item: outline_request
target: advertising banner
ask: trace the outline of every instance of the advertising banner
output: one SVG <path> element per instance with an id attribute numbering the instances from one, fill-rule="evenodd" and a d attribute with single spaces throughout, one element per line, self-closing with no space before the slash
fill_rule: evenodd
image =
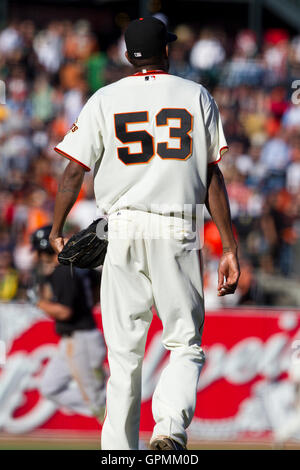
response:
<path id="1" fill-rule="evenodd" d="M 300 311 L 294 310 L 248 309 L 226 309 L 207 312 L 203 336 L 203 346 L 206 356 L 206 362 L 200 378 L 196 413 L 189 430 L 190 439 L 233 439 L 266 436 L 280 428 L 293 412 L 294 386 L 291 376 L 300 365 Z M 71 430 L 90 431 L 102 428 L 95 419 L 78 415 L 66 409 L 57 409 L 56 405 L 42 396 L 39 391 L 39 383 L 47 365 L 56 349 L 59 338 L 54 331 L 54 324 L 36 309 L 26 304 L 0 304 L 0 338 L 1 342 L 0 373 L 0 431 L 18 434 L 42 429 L 62 432 Z M 161 322 L 155 314 L 149 331 L 143 368 L 141 432 L 150 434 L 154 424 L 151 411 L 151 398 L 160 373 L 169 356 L 161 343 Z M 94 314 L 101 329 L 101 316 L 99 310 Z"/>

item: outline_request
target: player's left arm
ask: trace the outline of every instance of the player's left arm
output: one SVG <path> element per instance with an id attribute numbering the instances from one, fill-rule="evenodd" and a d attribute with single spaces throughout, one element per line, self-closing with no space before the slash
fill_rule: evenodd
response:
<path id="1" fill-rule="evenodd" d="M 219 263 L 218 274 L 218 296 L 222 296 L 234 293 L 236 289 L 240 275 L 240 270 L 237 249 L 237 243 L 234 237 L 232 227 L 230 209 L 226 187 L 222 173 L 217 164 L 208 165 L 207 186 L 207 194 L 205 204 L 209 212 L 219 231 L 223 247 L 223 253 Z"/>
<path id="2" fill-rule="evenodd" d="M 59 183 L 57 194 L 56 194 L 53 223 L 51 232 L 49 237 L 50 243 L 55 252 L 58 253 L 64 248 L 65 240 L 62 235 L 63 227 L 66 219 L 77 198 L 82 185 L 85 172 L 84 168 L 76 162 L 70 161 L 63 174 Z"/>

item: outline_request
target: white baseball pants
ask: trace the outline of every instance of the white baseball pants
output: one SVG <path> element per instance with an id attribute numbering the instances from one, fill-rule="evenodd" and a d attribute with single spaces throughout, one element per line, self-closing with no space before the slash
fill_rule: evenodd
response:
<path id="1" fill-rule="evenodd" d="M 102 450 L 127 450 L 138 449 L 141 399 L 141 372 L 147 334 L 152 318 L 151 306 L 155 305 L 163 326 L 162 340 L 166 349 L 170 350 L 170 360 L 161 375 L 153 396 L 152 404 L 153 416 L 156 423 L 152 437 L 160 435 L 170 436 L 182 444 L 186 444 L 186 429 L 193 418 L 196 402 L 197 386 L 200 372 L 204 362 L 204 354 L 200 346 L 204 317 L 203 295 L 199 251 L 195 250 L 188 250 L 185 235 L 189 227 L 182 228 L 182 219 L 151 214 L 140 211 L 126 211 L 115 213 L 109 217 L 109 241 L 107 254 L 103 268 L 101 290 L 101 305 L 104 334 L 108 350 L 108 357 L 111 374 L 107 385 L 106 417 L 102 431 Z M 168 238 L 165 233 L 159 239 L 151 238 L 152 222 L 161 224 L 164 233 L 170 229 L 175 236 Z"/>

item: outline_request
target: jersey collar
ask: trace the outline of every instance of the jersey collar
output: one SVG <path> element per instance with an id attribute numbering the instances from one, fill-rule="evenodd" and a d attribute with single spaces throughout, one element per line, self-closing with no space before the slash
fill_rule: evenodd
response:
<path id="1" fill-rule="evenodd" d="M 156 70 L 147 70 L 146 72 L 140 71 L 142 72 L 135 72 L 137 73 L 130 75 L 133 76 L 144 76 L 158 74 L 168 74 L 168 73 L 162 70 L 158 70 L 160 69 Z"/>

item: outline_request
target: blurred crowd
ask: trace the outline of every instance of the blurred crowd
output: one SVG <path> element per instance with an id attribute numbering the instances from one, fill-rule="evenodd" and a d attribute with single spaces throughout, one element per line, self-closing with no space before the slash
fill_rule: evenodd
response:
<path id="1" fill-rule="evenodd" d="M 284 278 L 285 283 L 299 280 L 300 236 L 300 79 L 300 37 L 291 37 L 286 30 L 266 30 L 259 46 L 255 34 L 248 30 L 241 31 L 234 37 L 229 37 L 220 29 L 200 29 L 183 23 L 174 28 L 179 40 L 170 47 L 170 73 L 202 83 L 210 90 L 218 103 L 229 148 L 220 165 L 226 180 L 236 236 L 239 240 L 242 271 L 239 291 L 228 303 L 278 305 L 280 291 L 272 292 L 261 279 Z M 20 22 L 13 21 L 0 31 L 0 78 L 3 82 L 0 88 L 0 214 L 0 301 L 23 298 L 33 260 L 33 254 L 30 249 L 30 234 L 40 226 L 51 223 L 57 180 L 67 162 L 52 150 L 73 124 L 87 98 L 99 88 L 131 73 L 131 69 L 124 56 L 125 46 L 121 27 L 120 38 L 103 47 L 88 21 L 52 21 L 40 28 L 30 20 Z M 205 228 L 205 248 L 207 307 L 217 307 L 215 271 L 220 251 L 220 240 L 212 223 L 208 219 Z M 87 225 L 95 215 L 95 206 L 91 179 L 92 175 L 87 174 L 77 202 L 69 218 L 70 230 L 80 229 Z M 291 291 L 284 299 L 287 304 L 296 304 Z"/>

